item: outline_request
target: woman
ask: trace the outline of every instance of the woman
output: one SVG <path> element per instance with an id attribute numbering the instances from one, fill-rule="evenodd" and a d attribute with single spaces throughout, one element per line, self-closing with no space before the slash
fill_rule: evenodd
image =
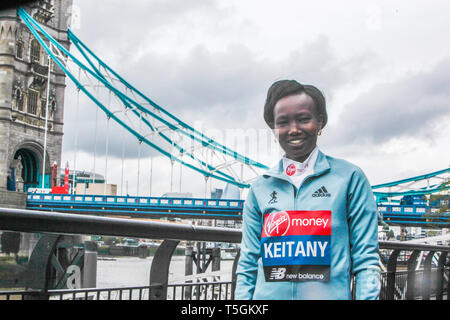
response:
<path id="1" fill-rule="evenodd" d="M 351 275 L 355 275 L 356 299 L 377 299 L 380 288 L 376 204 L 368 181 L 361 169 L 349 162 L 325 155 L 317 148 L 317 139 L 327 122 L 325 98 L 317 88 L 309 85 L 303 85 L 293 80 L 282 80 L 274 83 L 269 89 L 264 110 L 264 119 L 274 132 L 285 155 L 276 166 L 262 175 L 252 184 L 244 207 L 241 252 L 237 273 L 236 299 L 315 299 L 351 299 Z"/>

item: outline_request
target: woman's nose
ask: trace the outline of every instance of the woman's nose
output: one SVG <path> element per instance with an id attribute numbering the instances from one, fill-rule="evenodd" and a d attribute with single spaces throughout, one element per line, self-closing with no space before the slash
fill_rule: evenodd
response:
<path id="1" fill-rule="evenodd" d="M 289 127 L 288 134 L 292 135 L 296 134 L 300 134 L 301 130 L 299 125 L 297 121 L 292 121 L 289 123 Z"/>

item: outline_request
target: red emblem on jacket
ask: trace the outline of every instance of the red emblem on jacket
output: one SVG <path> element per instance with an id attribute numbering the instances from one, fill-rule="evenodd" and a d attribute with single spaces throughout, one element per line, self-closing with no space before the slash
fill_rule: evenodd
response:
<path id="1" fill-rule="evenodd" d="M 296 172 L 296 168 L 294 164 L 292 162 L 286 169 L 286 174 L 289 176 L 291 176 L 295 174 Z"/>

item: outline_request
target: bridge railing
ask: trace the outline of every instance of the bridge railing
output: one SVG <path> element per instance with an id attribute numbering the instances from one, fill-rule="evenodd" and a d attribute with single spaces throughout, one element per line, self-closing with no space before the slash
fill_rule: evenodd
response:
<path id="1" fill-rule="evenodd" d="M 239 244 L 241 240 L 241 231 L 236 229 L 199 226 L 103 217 L 14 209 L 0 209 L 0 230 L 44 234 L 41 245 L 37 244 L 30 258 L 28 265 L 48 264 L 32 277 L 36 277 L 41 286 L 28 287 L 26 291 L 0 292 L 0 299 L 16 298 L 29 299 L 37 298 L 44 299 L 114 299 L 149 299 L 154 300 L 177 299 L 233 299 L 236 265 L 239 255 L 234 259 L 231 282 L 223 282 L 169 284 L 169 267 L 174 251 L 181 240 L 193 241 L 216 242 Z M 55 250 L 61 235 L 93 235 L 158 239 L 164 240 L 158 248 L 152 260 L 149 285 L 144 287 L 69 289 L 56 290 L 47 286 L 51 276 L 50 269 L 55 259 Z M 396 242 L 380 242 L 380 250 L 385 261 L 386 270 L 382 274 L 382 285 L 380 299 L 386 300 L 425 299 L 450 299 L 448 254 L 450 247 Z M 39 249 L 39 255 L 33 255 Z M 416 267 L 423 264 L 422 268 Z"/>
<path id="2" fill-rule="evenodd" d="M 450 226 L 450 212 L 441 212 L 440 208 L 423 205 L 405 205 L 383 204 L 378 204 L 378 213 L 382 216 L 384 221 L 389 224 L 396 224 L 414 226 L 437 226 L 446 228 Z"/>
<path id="3" fill-rule="evenodd" d="M 64 203 L 87 204 L 96 204 L 103 205 L 105 204 L 143 206 L 176 206 L 200 208 L 208 207 L 243 208 L 243 200 L 215 199 L 187 198 L 169 197 L 152 197 L 118 196 L 92 195 L 57 194 L 27 193 L 27 202 L 40 204 L 45 203 L 55 203 L 59 204 Z"/>
<path id="4" fill-rule="evenodd" d="M 428 206 L 424 205 L 400 205 L 382 204 L 378 204 L 378 210 L 380 213 L 401 214 L 426 214 L 431 212 L 435 212 L 439 209 L 435 208 L 432 208 Z"/>

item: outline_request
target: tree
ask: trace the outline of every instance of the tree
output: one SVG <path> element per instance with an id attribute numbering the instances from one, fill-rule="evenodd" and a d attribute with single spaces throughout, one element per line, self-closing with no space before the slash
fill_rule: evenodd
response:
<path id="1" fill-rule="evenodd" d="M 1 244 L 2 252 L 9 254 L 12 253 L 16 255 L 18 254 L 20 247 L 20 233 L 16 232 L 3 232 L 1 236 Z"/>
<path id="2" fill-rule="evenodd" d="M 434 223 L 440 221 L 442 217 L 450 212 L 449 207 L 450 195 L 436 194 L 432 194 L 429 199 L 430 207 L 434 207 L 434 212 L 430 211 L 425 216 L 427 220 L 431 226 L 442 227 L 441 225 Z M 441 192 L 450 189 L 450 178 L 448 178 L 441 184 L 440 188 Z"/>
<path id="3" fill-rule="evenodd" d="M 394 234 L 393 230 L 389 230 L 389 232 L 387 234 L 387 240 L 393 239 L 395 238 L 395 234 Z"/>

